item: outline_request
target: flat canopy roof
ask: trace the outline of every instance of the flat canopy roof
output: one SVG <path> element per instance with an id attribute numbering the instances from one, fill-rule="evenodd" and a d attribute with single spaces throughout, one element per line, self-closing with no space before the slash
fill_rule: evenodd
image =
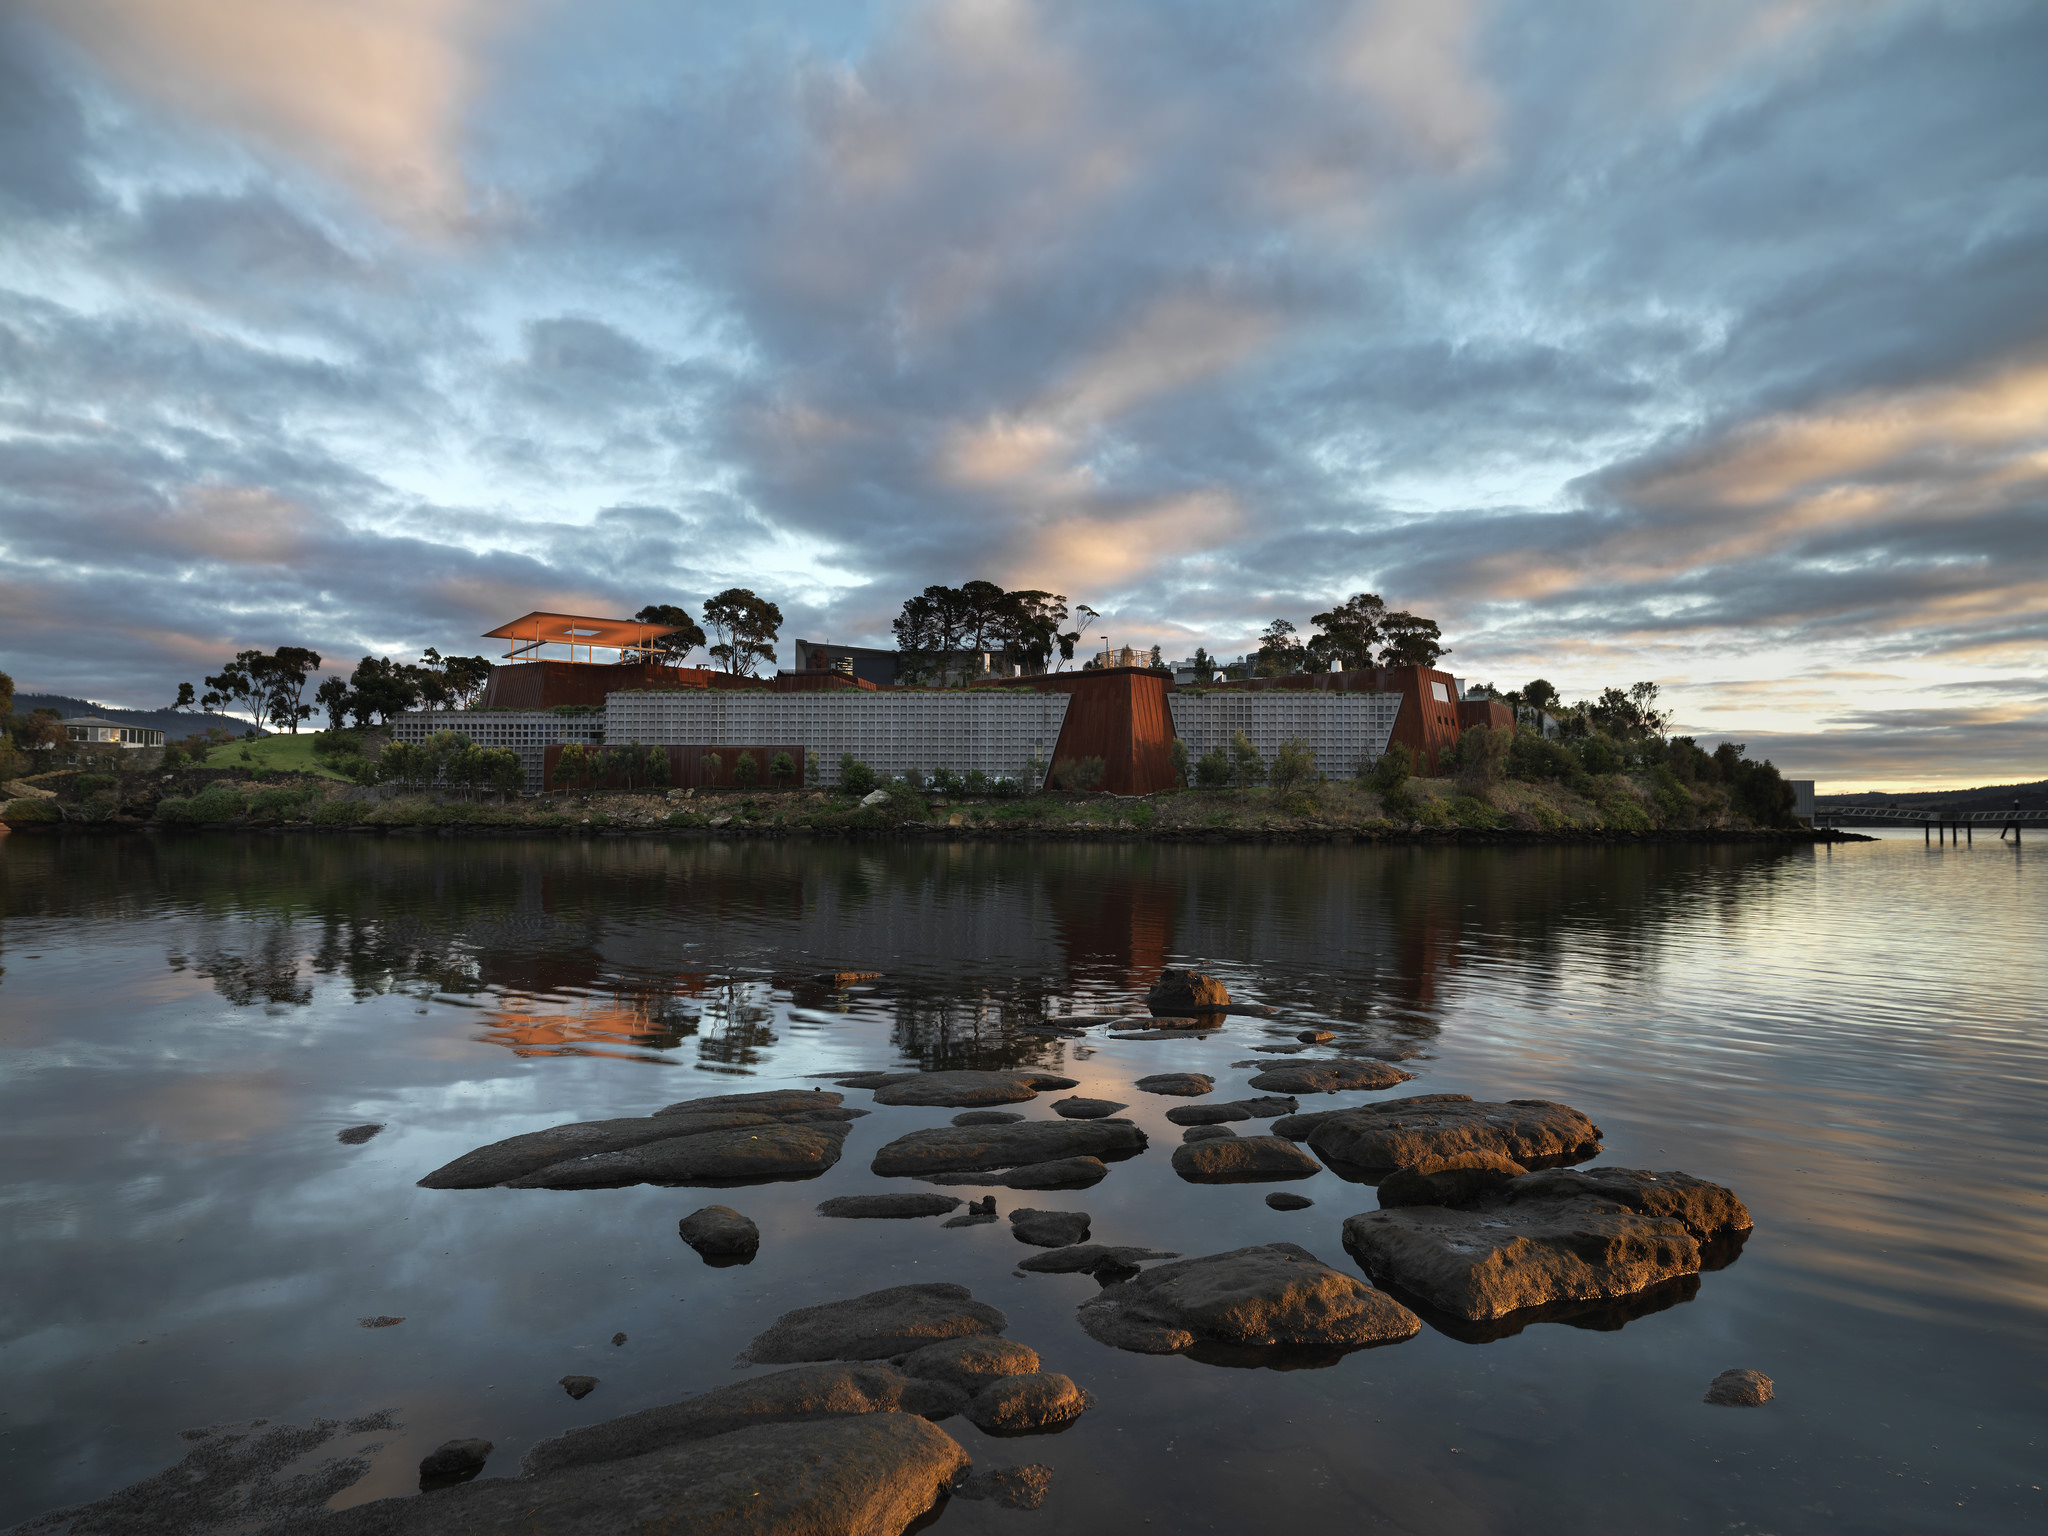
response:
<path id="1" fill-rule="evenodd" d="M 534 612 L 485 633 L 483 638 L 502 638 L 528 646 L 551 644 L 607 648 L 629 648 L 675 632 L 676 627 L 651 624 L 635 620 L 542 612 Z"/>

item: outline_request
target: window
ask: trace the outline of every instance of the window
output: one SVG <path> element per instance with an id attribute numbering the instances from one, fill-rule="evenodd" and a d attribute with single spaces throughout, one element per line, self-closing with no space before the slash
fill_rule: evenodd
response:
<path id="1" fill-rule="evenodd" d="M 1450 703 L 1450 695 L 1445 684 L 1434 680 L 1431 684 L 1432 694 L 1436 701 L 1444 703 Z"/>

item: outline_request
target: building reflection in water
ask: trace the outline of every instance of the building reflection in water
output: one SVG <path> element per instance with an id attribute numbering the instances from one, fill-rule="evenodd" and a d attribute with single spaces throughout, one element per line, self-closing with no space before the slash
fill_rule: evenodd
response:
<path id="1" fill-rule="evenodd" d="M 485 1015 L 479 1040 L 508 1048 L 521 1057 L 584 1055 L 662 1061 L 660 1053 L 679 1048 L 685 1040 L 699 1035 L 703 1022 L 715 1009 L 695 1004 L 713 990 L 713 982 L 701 975 L 683 975 L 663 980 L 620 978 L 603 987 L 512 995 Z M 722 1040 L 712 1059 L 727 1060 L 731 1047 Z"/>

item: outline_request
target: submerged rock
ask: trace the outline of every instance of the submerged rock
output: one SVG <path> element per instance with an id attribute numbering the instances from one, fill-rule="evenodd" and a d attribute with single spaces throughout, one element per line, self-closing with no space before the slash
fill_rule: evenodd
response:
<path id="1" fill-rule="evenodd" d="M 1738 1368 L 1722 1372 L 1713 1379 L 1703 1399 L 1706 1403 L 1721 1406 L 1761 1406 L 1774 1398 L 1774 1384 L 1770 1378 L 1755 1370 Z"/>
<path id="2" fill-rule="evenodd" d="M 1105 1263 L 1128 1267 L 1139 1263 L 1180 1257 L 1177 1253 L 1135 1246 L 1082 1243 L 1034 1255 L 1019 1262 L 1019 1270 L 1037 1273 L 1093 1273 Z"/>
<path id="3" fill-rule="evenodd" d="M 1090 1187 L 1107 1176 L 1108 1165 L 1096 1157 L 1072 1157 L 1013 1169 L 999 1176 L 999 1181 L 1007 1188 L 1018 1190 L 1070 1190 Z"/>
<path id="4" fill-rule="evenodd" d="M 676 1185 L 757 1182 L 810 1178 L 835 1165 L 849 1128 L 844 1122 L 788 1123 L 772 1121 L 643 1144 L 629 1149 L 559 1162 L 509 1182 L 509 1187 L 563 1189 L 613 1187 L 641 1183 Z"/>
<path id="5" fill-rule="evenodd" d="M 1381 1208 L 1430 1205 L 1460 1205 L 1487 1195 L 1528 1172 L 1522 1165 L 1496 1152 L 1470 1151 L 1422 1161 L 1388 1174 L 1378 1186 L 1378 1198 Z"/>
<path id="6" fill-rule="evenodd" d="M 1184 1126 L 1205 1125 L 1256 1119 L 1266 1119 L 1294 1113 L 1299 1105 L 1293 1097 L 1265 1096 L 1233 1101 L 1177 1106 L 1166 1112 L 1166 1118 L 1172 1123 Z"/>
<path id="7" fill-rule="evenodd" d="M 1038 1353 L 1025 1344 L 985 1334 L 929 1345 L 911 1353 L 895 1363 L 905 1375 L 953 1387 L 970 1396 L 997 1379 L 1039 1371 Z"/>
<path id="8" fill-rule="evenodd" d="M 482 1471 L 494 1444 L 488 1440 L 471 1438 L 446 1441 L 422 1459 L 418 1468 L 420 1491 L 427 1492 L 472 1480 Z"/>
<path id="9" fill-rule="evenodd" d="M 1184 1144 L 1224 1138 L 1235 1137 L 1236 1132 L 1227 1125 L 1215 1124 L 1193 1126 L 1183 1131 L 1181 1140 Z"/>
<path id="10" fill-rule="evenodd" d="M 381 1123 L 369 1123 L 346 1128 L 338 1132 L 336 1138 L 341 1143 L 347 1145 L 360 1145 L 366 1143 L 380 1133 L 385 1126 Z M 449 1442 L 467 1444 L 473 1442 Z"/>
<path id="11" fill-rule="evenodd" d="M 727 1206 L 711 1205 L 700 1209 L 679 1221 L 679 1236 L 708 1263 L 748 1263 L 756 1256 L 761 1241 L 758 1226 L 749 1218 Z"/>
<path id="12" fill-rule="evenodd" d="M 759 1113 L 775 1118 L 792 1115 L 811 1114 L 841 1108 L 844 1095 L 819 1089 L 807 1090 L 775 1090 L 712 1096 L 677 1102 L 654 1112 L 657 1116 L 735 1112 Z M 841 1118 L 853 1118 L 866 1114 L 864 1110 L 843 1110 Z"/>
<path id="13" fill-rule="evenodd" d="M 1306 1141 L 1320 1156 L 1368 1172 L 1389 1171 L 1467 1152 L 1494 1152 L 1528 1167 L 1582 1160 L 1600 1152 L 1600 1128 L 1578 1111 L 1549 1101 L 1517 1100 L 1500 1103 L 1476 1101 L 1464 1094 L 1418 1096 L 1316 1114 L 1290 1116 L 1272 1126 L 1275 1134 Z"/>
<path id="14" fill-rule="evenodd" d="M 600 1383 L 598 1378 L 586 1375 L 569 1375 L 560 1379 L 558 1383 L 572 1399 L 579 1400 L 591 1394 Z"/>
<path id="15" fill-rule="evenodd" d="M 1307 1177 L 1323 1171 L 1321 1165 L 1291 1142 L 1275 1136 L 1231 1137 L 1184 1144 L 1175 1150 L 1171 1161 L 1175 1172 L 1186 1181 L 1204 1183 L 1243 1182 Z"/>
<path id="16" fill-rule="evenodd" d="M 1298 1032 L 1295 1038 L 1300 1042 L 1308 1044 L 1321 1044 L 1330 1042 L 1336 1038 L 1334 1032 L 1321 1029 L 1307 1029 Z"/>
<path id="17" fill-rule="evenodd" d="M 1197 971 L 1178 969 L 1164 969 L 1146 997 L 1146 1005 L 1154 1015 L 1182 1015 L 1210 1011 L 1221 1013 L 1230 1006 L 1230 998 L 1226 987 L 1220 980 Z"/>
<path id="18" fill-rule="evenodd" d="M 1017 1112 L 996 1110 L 973 1110 L 952 1117 L 951 1124 L 957 1127 L 985 1126 L 1011 1124 L 1025 1120 L 1025 1116 Z"/>
<path id="19" fill-rule="evenodd" d="M 1214 1079 L 1206 1074 L 1194 1073 L 1165 1073 L 1149 1075 L 1137 1080 L 1134 1086 L 1141 1091 L 1160 1095 L 1182 1097 L 1198 1097 L 1213 1092 L 1215 1085 Z"/>
<path id="20" fill-rule="evenodd" d="M 847 1195 L 826 1200 L 817 1207 L 819 1214 L 829 1218 L 894 1219 L 918 1218 L 950 1213 L 962 1204 L 960 1197 L 918 1192 L 902 1192 L 871 1195 Z"/>
<path id="21" fill-rule="evenodd" d="M 528 1477 L 544 1477 L 574 1466 L 617 1461 L 767 1423 L 800 1422 L 873 1413 L 907 1413 L 938 1419 L 961 1410 L 970 1394 L 959 1384 L 908 1375 L 883 1363 L 806 1365 L 727 1385 L 702 1394 L 576 1429 L 533 1446 L 522 1463 Z"/>
<path id="22" fill-rule="evenodd" d="M 1090 1404 L 1089 1399 L 1068 1376 L 1056 1373 L 1035 1372 L 1001 1378 L 986 1385 L 969 1401 L 962 1414 L 976 1427 L 990 1434 L 1023 1434 L 1053 1432 L 1069 1426 Z"/>
<path id="23" fill-rule="evenodd" d="M 1031 1100 L 1042 1089 L 1063 1089 L 1077 1086 L 1076 1080 L 1055 1074 L 1029 1070 L 1001 1071 L 962 1071 L 892 1074 L 884 1082 L 864 1077 L 854 1085 L 874 1088 L 875 1103 L 894 1106 L 955 1107 L 980 1107 Z"/>
<path id="24" fill-rule="evenodd" d="M 1469 1320 L 1493 1320 L 1526 1307 L 1622 1297 L 1701 1270 L 1703 1242 L 1749 1229 L 1749 1214 L 1732 1192 L 1684 1174 L 1620 1169 L 1553 1169 L 1517 1178 L 1461 1206 L 1406 1206 L 1354 1215 L 1344 1222 L 1344 1245 L 1374 1282 L 1394 1286 L 1432 1307 Z"/>
<path id="25" fill-rule="evenodd" d="M 1412 1079 L 1414 1075 L 1384 1062 L 1370 1059 L 1344 1059 L 1281 1063 L 1268 1067 L 1250 1079 L 1250 1087 L 1285 1094 L 1328 1093 L 1351 1090 L 1375 1090 L 1389 1088 Z"/>
<path id="26" fill-rule="evenodd" d="M 966 1451 L 944 1432 L 913 1413 L 886 1412 L 803 1422 L 758 1425 L 626 1459 L 573 1467 L 546 1478 L 480 1480 L 422 1498 L 385 1499 L 295 1523 L 293 1536 L 471 1536 L 475 1533 L 544 1531 L 551 1536 L 604 1536 L 623 1531 L 660 1531 L 666 1536 L 769 1536 L 773 1533 L 838 1532 L 895 1536 L 927 1512 L 970 1467 Z"/>
<path id="27" fill-rule="evenodd" d="M 1274 1192 L 1265 1196 L 1265 1204 L 1270 1208 L 1282 1211 L 1290 1211 L 1306 1209 L 1313 1206 L 1314 1201 L 1308 1197 L 1297 1194 L 1284 1192 Z"/>
<path id="28" fill-rule="evenodd" d="M 875 1360 L 911 1351 L 932 1343 L 970 1335 L 999 1334 L 1007 1327 L 1007 1317 L 995 1307 L 974 1301 L 967 1287 L 950 1283 L 925 1283 L 894 1287 L 786 1313 L 750 1343 L 744 1357 L 755 1363 L 772 1364 L 834 1359 Z"/>
<path id="29" fill-rule="evenodd" d="M 1055 1114 L 1067 1119 L 1092 1120 L 1107 1118 L 1130 1106 L 1121 1102 L 1083 1097 L 1072 1097 L 1056 1101 L 1052 1105 Z"/>
<path id="30" fill-rule="evenodd" d="M 1057 1248 L 1082 1242 L 1089 1236 L 1090 1218 L 1086 1212 L 1049 1211 L 1026 1208 L 1021 1208 L 1012 1212 L 1009 1219 L 1018 1241 L 1044 1248 Z"/>
<path id="31" fill-rule="evenodd" d="M 1040 1508 L 1049 1489 L 1053 1469 L 1045 1464 L 1033 1464 L 1001 1468 L 969 1476 L 953 1490 L 953 1497 L 970 1500 L 990 1500 L 1004 1507 L 1030 1511 Z"/>
<path id="32" fill-rule="evenodd" d="M 1222 1028 L 1223 1015 L 1214 1014 L 1180 1021 L 1164 1018 L 1153 1020 L 1157 1027 L 1129 1032 L 1113 1032 L 1109 1038 L 1119 1041 L 1163 1041 L 1205 1037 L 1209 1033 L 1217 1032 Z"/>
<path id="33" fill-rule="evenodd" d="M 1334 1270 L 1294 1243 L 1274 1243 L 1161 1265 L 1082 1303 L 1077 1315 L 1085 1331 L 1101 1342 L 1140 1353 L 1180 1353 L 1204 1341 L 1244 1346 L 1336 1346 L 1351 1348 L 1412 1338 L 1421 1322 L 1409 1309 L 1354 1277 Z"/>
<path id="34" fill-rule="evenodd" d="M 1027 1121 L 1008 1126 L 931 1128 L 911 1132 L 885 1145 L 873 1157 L 872 1172 L 884 1176 L 990 1171 L 1083 1156 L 1105 1159 L 1123 1158 L 1142 1152 L 1147 1144 L 1143 1131 L 1129 1121 L 1112 1119 L 1096 1121 Z"/>

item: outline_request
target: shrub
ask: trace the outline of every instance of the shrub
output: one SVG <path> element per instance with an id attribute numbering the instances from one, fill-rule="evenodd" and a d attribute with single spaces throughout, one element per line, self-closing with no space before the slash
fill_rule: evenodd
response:
<path id="1" fill-rule="evenodd" d="M 24 798 L 7 803 L 0 811 L 0 820 L 4 820 L 7 825 L 15 827 L 56 823 L 62 820 L 62 814 L 54 803 L 37 798 Z"/>
<path id="2" fill-rule="evenodd" d="M 1396 819 L 1413 820 L 1417 817 L 1418 803 L 1412 792 L 1404 785 L 1391 790 L 1381 792 L 1381 802 L 1385 814 Z"/>
<path id="3" fill-rule="evenodd" d="M 964 787 L 964 777 L 948 767 L 941 767 L 934 770 L 931 777 L 931 788 L 937 794 L 948 797 L 959 794 Z"/>
<path id="4" fill-rule="evenodd" d="M 1685 825 L 1691 821 L 1694 808 L 1691 794 L 1670 767 L 1664 764 L 1660 764 L 1651 770 L 1654 797 L 1667 825 Z"/>
<path id="5" fill-rule="evenodd" d="M 963 791 L 970 796 L 985 796 L 994 792 L 992 780 L 984 770 L 977 768 L 968 771 L 963 778 Z"/>
<path id="6" fill-rule="evenodd" d="M 1490 829 L 1504 824 L 1505 818 L 1482 800 L 1467 794 L 1460 794 L 1452 802 L 1449 808 L 1449 815 L 1458 825 L 1475 829 Z"/>
<path id="7" fill-rule="evenodd" d="M 1620 789 L 1602 798 L 1599 803 L 1602 820 L 1610 829 L 1634 833 L 1652 831 L 1653 824 L 1647 810 L 1636 797 L 1625 789 Z"/>
<path id="8" fill-rule="evenodd" d="M 839 783 L 842 790 L 856 797 L 863 797 L 876 787 L 876 775 L 874 769 L 847 753 L 842 755 L 839 762 Z"/>
<path id="9" fill-rule="evenodd" d="M 1275 789 L 1286 791 L 1301 786 L 1318 777 L 1313 750 L 1304 738 L 1291 738 L 1280 743 L 1270 771 L 1270 780 Z"/>
<path id="10" fill-rule="evenodd" d="M 1184 786 L 1191 783 L 1192 765 L 1188 748 L 1184 740 L 1176 737 L 1170 746 L 1170 764 L 1176 783 Z"/>
<path id="11" fill-rule="evenodd" d="M 313 732 L 311 738 L 311 750 L 316 757 L 341 757 L 362 755 L 366 731 L 362 728 L 342 728 Z"/>
<path id="12" fill-rule="evenodd" d="M 699 765 L 700 772 L 706 784 L 717 784 L 723 782 L 724 774 L 724 763 L 722 755 L 715 752 L 700 756 Z"/>
<path id="13" fill-rule="evenodd" d="M 1085 792 L 1095 790 L 1102 782 L 1105 767 L 1104 760 L 1099 756 L 1063 759 L 1054 766 L 1054 779 L 1060 788 L 1069 792 Z"/>
<path id="14" fill-rule="evenodd" d="M 525 778 L 525 766 L 519 754 L 510 748 L 493 748 L 483 752 L 482 757 L 485 780 L 494 792 L 507 797 L 517 794 L 523 789 Z"/>
<path id="15" fill-rule="evenodd" d="M 1795 793 L 1769 760 L 1757 761 L 1741 759 L 1735 765 L 1731 778 L 1730 801 L 1736 810 L 1761 826 L 1782 826 L 1791 823 L 1791 811 L 1796 799 Z"/>
<path id="16" fill-rule="evenodd" d="M 1227 753 L 1218 749 L 1205 753 L 1195 766 L 1195 783 L 1206 788 L 1220 788 L 1228 785 L 1231 779 L 1231 761 Z"/>
<path id="17" fill-rule="evenodd" d="M 742 751 L 735 763 L 732 774 L 733 782 L 744 789 L 751 788 L 759 777 L 759 769 L 756 760 L 750 751 Z"/>
<path id="18" fill-rule="evenodd" d="M 244 807 L 241 795 L 223 785 L 216 784 L 207 788 L 199 795 L 188 799 L 170 798 L 160 801 L 155 814 L 155 820 L 176 824 L 212 824 L 230 821 L 242 815 Z"/>
<path id="19" fill-rule="evenodd" d="M 1509 749 L 1506 771 L 1511 778 L 1532 782 L 1569 779 L 1579 766 L 1573 752 L 1560 741 L 1548 739 L 1531 729 L 1515 733 Z"/>
<path id="20" fill-rule="evenodd" d="M 112 775 L 82 773 L 73 776 L 65 786 L 65 798 L 80 801 L 85 801 L 97 794 L 114 789 L 117 781 Z"/>
<path id="21" fill-rule="evenodd" d="M 1319 807 L 1312 796 L 1299 790 L 1280 791 L 1275 803 L 1277 808 L 1284 814 L 1296 816 L 1310 816 L 1315 814 Z"/>
<path id="22" fill-rule="evenodd" d="M 1267 766 L 1258 750 L 1242 730 L 1235 732 L 1229 745 L 1232 781 L 1241 788 L 1261 783 L 1267 778 Z"/>
<path id="23" fill-rule="evenodd" d="M 1384 801 L 1390 796 L 1398 794 L 1415 769 L 1413 753 L 1404 743 L 1394 742 L 1380 756 L 1366 776 L 1369 785 L 1381 795 Z"/>
<path id="24" fill-rule="evenodd" d="M 349 826 L 357 824 L 363 820 L 367 807 L 363 802 L 335 798 L 316 801 L 310 807 L 308 819 L 314 826 Z"/>
<path id="25" fill-rule="evenodd" d="M 326 765 L 330 771 L 360 785 L 375 784 L 378 771 L 376 764 L 361 755 L 341 754 L 329 758 Z"/>
<path id="26" fill-rule="evenodd" d="M 1458 779 L 1461 790 L 1468 796 L 1479 798 L 1500 782 L 1505 772 L 1512 745 L 1512 736 L 1508 731 L 1479 726 L 1461 734 L 1458 751 Z"/>
<path id="27" fill-rule="evenodd" d="M 769 775 L 771 783 L 787 786 L 796 776 L 796 764 L 791 754 L 786 751 L 777 751 L 769 762 Z"/>
<path id="28" fill-rule="evenodd" d="M 1623 754 L 1615 742 L 1605 735 L 1595 734 L 1587 737 L 1580 743 L 1578 753 L 1582 767 L 1588 774 L 1597 775 L 1620 771 L 1625 765 Z"/>
<path id="29" fill-rule="evenodd" d="M 302 810 L 315 792 L 309 787 L 303 788 L 276 788 L 261 790 L 249 798 L 247 812 L 252 818 L 270 820 L 288 819 Z"/>

